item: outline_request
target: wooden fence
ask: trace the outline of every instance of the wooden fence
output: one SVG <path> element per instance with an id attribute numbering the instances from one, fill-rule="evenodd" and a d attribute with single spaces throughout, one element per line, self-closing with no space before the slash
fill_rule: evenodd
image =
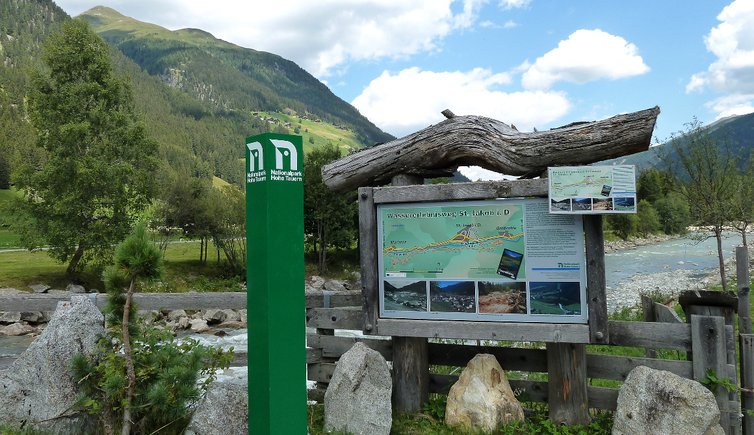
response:
<path id="1" fill-rule="evenodd" d="M 616 408 L 618 389 L 592 385 L 595 379 L 623 381 L 631 370 L 640 365 L 671 372 L 682 377 L 703 381 L 712 369 L 717 377 L 723 376 L 737 382 L 734 328 L 727 315 L 711 315 L 715 308 L 708 309 L 706 315 L 690 315 L 690 323 L 681 323 L 662 305 L 645 301 L 646 322 L 609 321 L 609 346 L 623 346 L 644 348 L 648 355 L 641 357 L 608 355 L 586 352 L 584 356 L 586 369 L 584 379 L 569 379 L 573 383 L 586 383 L 586 401 L 589 408 L 612 410 Z M 359 292 L 323 292 L 307 293 L 306 300 L 307 350 L 308 379 L 316 382 L 316 388 L 309 391 L 309 398 L 321 402 L 339 357 L 358 341 L 380 352 L 388 361 L 392 361 L 392 342 L 389 337 L 363 336 L 364 313 L 361 304 L 363 295 Z M 552 351 L 543 343 L 499 342 L 471 340 L 455 340 L 451 337 L 430 340 L 428 354 L 430 367 L 463 367 L 478 353 L 493 354 L 505 370 L 515 372 L 510 386 L 522 397 L 535 402 L 549 402 L 562 388 L 558 381 L 532 380 L 545 378 L 531 373 L 548 374 L 552 380 L 552 365 L 561 363 L 552 357 L 561 351 Z M 206 309 L 246 309 L 246 294 L 230 293 L 136 294 L 135 298 L 141 310 Z M 0 311 L 53 311 L 58 301 L 68 300 L 70 295 L 62 293 L 54 295 L 22 294 L 0 296 Z M 721 423 L 727 433 L 741 433 L 741 407 L 738 395 L 719 388 L 716 398 L 722 412 Z M 746 401 L 751 401 L 752 365 L 754 361 L 754 335 L 743 334 L 741 340 L 742 366 L 744 409 L 750 409 Z M 430 392 L 446 393 L 458 376 L 454 374 L 439 374 L 429 373 Z M 687 353 L 690 358 L 684 361 L 656 358 L 656 349 L 668 349 Z M 105 294 L 91 294 L 92 301 L 99 307 L 104 306 Z M 246 354 L 238 354 L 235 364 L 244 364 Z M 744 424 L 746 434 L 753 426 Z"/>

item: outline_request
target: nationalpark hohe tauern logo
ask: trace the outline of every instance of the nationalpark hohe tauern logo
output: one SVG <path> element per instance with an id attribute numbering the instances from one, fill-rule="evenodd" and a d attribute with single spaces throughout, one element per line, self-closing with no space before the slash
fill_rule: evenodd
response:
<path id="1" fill-rule="evenodd" d="M 249 166 L 247 174 L 247 183 L 253 183 L 267 181 L 300 182 L 303 181 L 303 176 L 299 166 L 299 153 L 294 144 L 288 141 L 280 139 L 269 139 L 274 149 L 274 168 L 270 169 L 269 172 L 265 169 L 264 147 L 261 143 L 257 141 L 246 144 L 249 151 Z"/>

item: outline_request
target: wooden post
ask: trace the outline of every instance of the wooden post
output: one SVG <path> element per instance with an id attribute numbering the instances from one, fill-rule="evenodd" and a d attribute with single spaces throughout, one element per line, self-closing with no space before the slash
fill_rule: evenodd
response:
<path id="1" fill-rule="evenodd" d="M 641 295 L 641 301 L 643 312 L 643 318 L 644 322 L 654 322 L 656 321 L 654 309 L 654 301 L 649 297 L 645 295 Z M 645 356 L 648 358 L 656 358 L 657 354 L 656 349 L 645 348 Z"/>
<path id="2" fill-rule="evenodd" d="M 421 411 L 423 404 L 428 401 L 429 385 L 428 342 L 426 338 L 393 336 L 392 340 L 393 346 L 393 405 L 395 410 L 400 413 L 416 413 Z M 423 178 L 414 176 L 402 174 L 392 178 L 392 185 L 401 186 L 423 184 Z"/>
<path id="3" fill-rule="evenodd" d="M 739 334 L 752 334 L 752 323 L 750 315 L 749 295 L 750 291 L 749 260 L 748 248 L 744 246 L 740 246 L 736 248 L 736 260 L 737 280 L 738 298 Z"/>
<path id="4" fill-rule="evenodd" d="M 586 349 L 584 344 L 560 343 L 546 343 L 548 375 L 548 391 L 549 419 L 558 424 L 572 425 L 576 424 L 585 425 L 589 424 L 586 369 Z"/>
<path id="5" fill-rule="evenodd" d="M 747 435 L 754 435 L 754 416 L 750 415 L 747 411 L 754 412 L 754 335 L 750 334 L 740 334 L 740 341 L 741 373 L 741 394 L 743 417 L 743 433 Z"/>
<path id="6" fill-rule="evenodd" d="M 709 370 L 713 371 L 715 375 L 721 377 L 727 375 L 727 353 L 725 343 L 725 322 L 722 316 L 709 316 L 691 315 L 692 352 L 693 358 L 693 375 L 695 380 L 702 382 L 706 379 Z M 721 413 L 720 418 L 720 425 L 727 434 L 731 434 L 731 418 L 728 391 L 718 385 L 715 397 Z"/>
<path id="7" fill-rule="evenodd" d="M 585 235 L 585 239 L 587 270 L 587 298 L 590 334 L 590 343 L 603 344 L 609 343 L 608 320 L 606 293 L 604 251 L 603 219 L 601 215 L 583 216 L 583 224 Z"/>
<path id="8" fill-rule="evenodd" d="M 748 248 L 744 246 L 736 247 L 736 261 L 737 277 L 740 350 L 741 394 L 741 408 L 743 416 L 742 429 L 745 435 L 754 435 L 754 416 L 748 414 L 754 412 L 754 335 L 752 335 L 752 323 L 750 315 L 750 303 L 749 299 L 750 287 L 749 262 Z"/>

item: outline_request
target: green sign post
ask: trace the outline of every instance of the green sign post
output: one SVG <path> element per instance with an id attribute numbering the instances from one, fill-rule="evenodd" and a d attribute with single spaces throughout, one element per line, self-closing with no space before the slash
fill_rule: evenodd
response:
<path id="1" fill-rule="evenodd" d="M 307 421 L 306 404 L 305 306 L 303 244 L 303 153 L 301 137 L 269 133 L 246 138 L 247 280 L 248 349 L 249 381 L 249 434 L 306 434 Z"/>

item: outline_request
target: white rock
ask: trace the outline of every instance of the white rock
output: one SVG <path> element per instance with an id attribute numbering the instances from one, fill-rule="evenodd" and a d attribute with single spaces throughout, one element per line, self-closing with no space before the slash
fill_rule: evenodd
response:
<path id="1" fill-rule="evenodd" d="M 523 408 L 515 397 L 503 370 L 494 356 L 487 354 L 477 354 L 468 364 L 462 372 L 458 380 L 451 388 L 448 395 L 445 418 L 445 423 L 449 426 L 462 426 L 468 430 L 476 431 L 493 432 L 502 424 L 514 421 L 524 421 L 524 415 Z"/>
<path id="2" fill-rule="evenodd" d="M 36 332 L 36 329 L 24 322 L 18 322 L 20 323 L 15 323 L 5 326 L 0 326 L 0 335 L 11 336 L 19 336 L 26 335 L 31 333 Z"/>
<path id="3" fill-rule="evenodd" d="M 201 333 L 208 331 L 210 329 L 208 325 L 206 320 L 202 319 L 195 319 L 190 321 L 190 330 L 194 332 Z"/>

